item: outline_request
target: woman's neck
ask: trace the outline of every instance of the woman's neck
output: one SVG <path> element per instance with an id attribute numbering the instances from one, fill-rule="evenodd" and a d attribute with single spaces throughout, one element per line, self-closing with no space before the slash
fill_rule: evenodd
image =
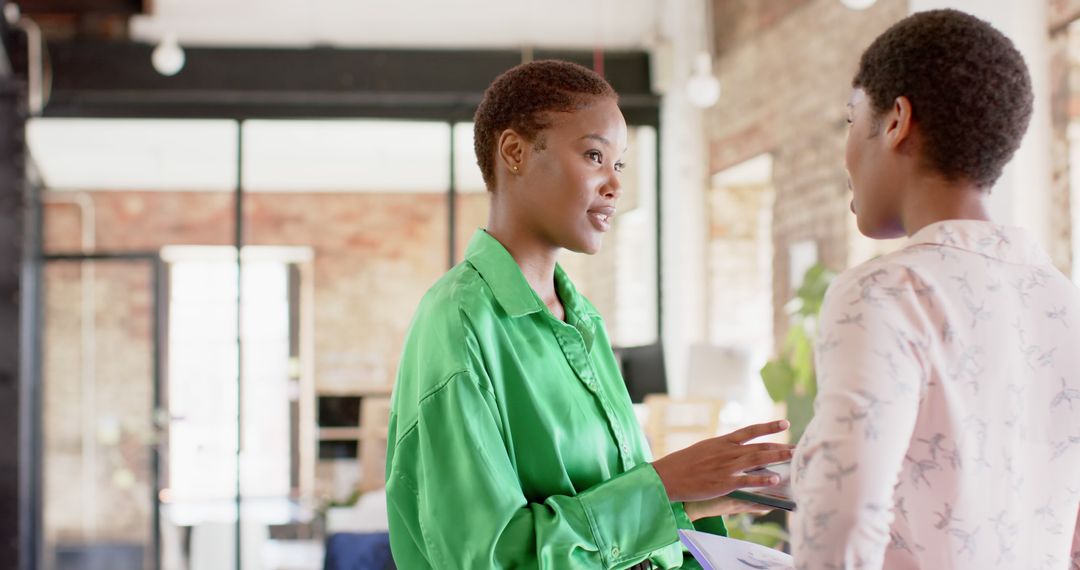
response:
<path id="1" fill-rule="evenodd" d="M 926 226 L 940 221 L 951 220 L 972 220 L 991 221 L 987 202 L 989 192 L 969 183 L 948 181 L 937 177 L 924 177 L 909 187 L 904 195 L 901 216 L 901 222 L 907 235 L 913 235 Z"/>
<path id="2" fill-rule="evenodd" d="M 505 217 L 496 214 L 497 210 L 493 206 L 486 231 L 506 248 L 517 264 L 531 287 L 557 316 L 559 312 L 555 311 L 556 305 L 561 309 L 555 286 L 554 274 L 559 248 L 544 243 L 520 223 L 513 223 Z"/>

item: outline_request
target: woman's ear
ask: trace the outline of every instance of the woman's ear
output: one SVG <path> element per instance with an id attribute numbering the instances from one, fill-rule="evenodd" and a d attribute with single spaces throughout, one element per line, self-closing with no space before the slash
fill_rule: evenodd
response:
<path id="1" fill-rule="evenodd" d="M 890 113 L 886 116 L 886 122 L 884 134 L 888 143 L 890 148 L 897 149 L 911 136 L 911 130 L 913 122 L 912 107 L 910 100 L 904 96 L 896 97 L 893 108 Z"/>
<path id="2" fill-rule="evenodd" d="M 524 137 L 512 129 L 506 129 L 500 134 L 496 148 L 497 152 L 496 161 L 497 168 L 503 168 L 511 174 L 519 174 L 524 167 L 527 145 L 528 144 Z"/>

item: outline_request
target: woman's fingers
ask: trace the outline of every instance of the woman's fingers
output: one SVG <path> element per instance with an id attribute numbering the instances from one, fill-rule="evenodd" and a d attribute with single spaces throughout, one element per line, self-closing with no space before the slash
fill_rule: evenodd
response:
<path id="1" fill-rule="evenodd" d="M 686 511 L 692 520 L 697 520 L 704 517 L 723 516 L 745 513 L 760 515 L 766 514 L 773 509 L 756 503 L 724 497 L 696 502 L 689 502 L 685 504 Z"/>
<path id="2" fill-rule="evenodd" d="M 745 474 L 732 477 L 732 482 L 735 488 L 754 487 L 766 487 L 775 485 L 781 482 L 779 475 L 769 475 Z"/>
<path id="3" fill-rule="evenodd" d="M 779 482 L 779 477 L 771 473 L 744 473 L 758 467 L 790 460 L 793 454 L 793 446 L 779 443 L 756 443 L 743 445 L 746 441 L 787 430 L 790 424 L 784 420 L 749 426 L 727 435 L 706 440 L 686 449 L 674 452 L 652 463 L 671 501 L 692 501 L 718 497 L 740 487 L 753 486 L 770 486 Z"/>
<path id="4" fill-rule="evenodd" d="M 728 504 L 719 505 L 719 509 L 726 511 L 724 514 L 735 514 L 746 513 L 758 515 L 762 515 L 767 514 L 773 510 L 772 508 L 753 502 L 734 499 L 725 499 Z"/>
<path id="5" fill-rule="evenodd" d="M 744 471 L 775 463 L 786 461 L 792 458 L 793 451 L 789 450 L 774 450 L 770 451 L 763 451 L 744 454 L 730 464 L 732 469 L 738 471 Z"/>
<path id="6" fill-rule="evenodd" d="M 781 432 L 787 429 L 790 425 L 787 420 L 780 420 L 759 424 L 751 425 L 721 437 L 725 441 L 741 444 L 760 437 Z"/>
<path id="7" fill-rule="evenodd" d="M 796 446 L 780 443 L 759 443 L 757 444 L 747 444 L 740 446 L 740 449 L 746 452 L 777 451 L 793 451 Z"/>

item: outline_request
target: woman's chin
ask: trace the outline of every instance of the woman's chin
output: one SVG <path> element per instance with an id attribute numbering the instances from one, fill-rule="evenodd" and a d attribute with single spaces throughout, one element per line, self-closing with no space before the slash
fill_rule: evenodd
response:
<path id="1" fill-rule="evenodd" d="M 602 246 L 602 236 L 590 236 L 583 239 L 575 240 L 577 242 L 571 245 L 564 246 L 565 249 L 578 253 L 589 255 L 593 255 L 599 252 Z"/>

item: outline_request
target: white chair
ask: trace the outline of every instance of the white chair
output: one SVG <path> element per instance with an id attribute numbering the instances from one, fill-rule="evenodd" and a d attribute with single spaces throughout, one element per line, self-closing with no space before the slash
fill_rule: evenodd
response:
<path id="1" fill-rule="evenodd" d="M 662 457 L 667 454 L 689 446 L 698 441 L 714 436 L 718 430 L 720 411 L 723 405 L 723 400 L 703 398 L 674 399 L 666 395 L 652 394 L 645 397 L 645 404 L 648 410 L 645 432 L 654 457 Z"/>

